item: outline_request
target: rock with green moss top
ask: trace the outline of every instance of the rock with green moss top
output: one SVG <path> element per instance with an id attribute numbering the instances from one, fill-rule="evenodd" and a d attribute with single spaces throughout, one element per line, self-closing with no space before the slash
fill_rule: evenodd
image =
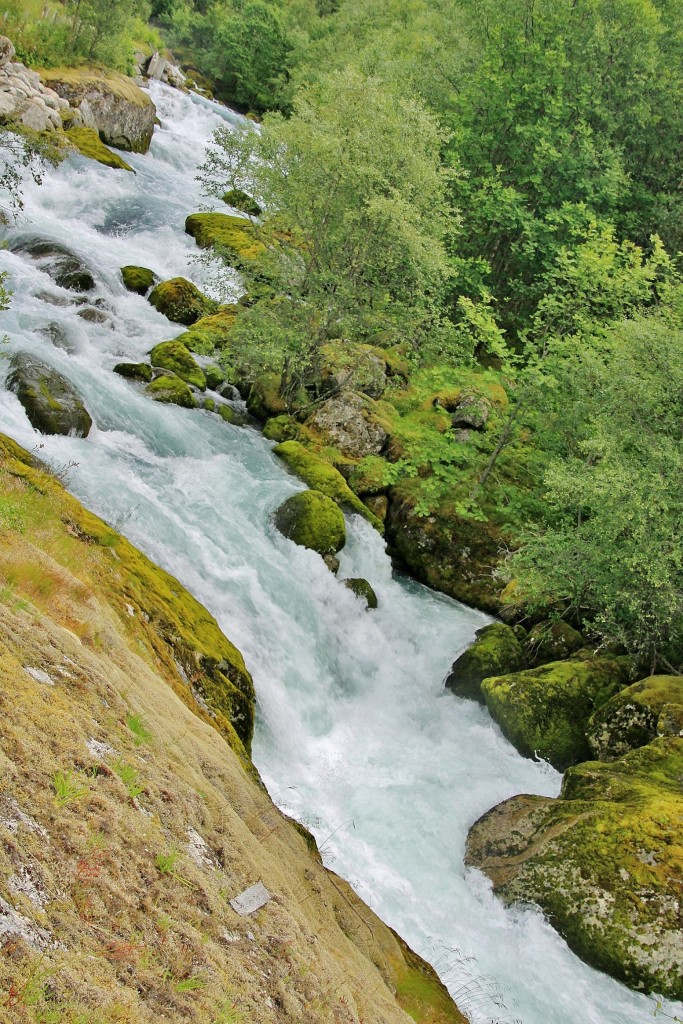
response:
<path id="1" fill-rule="evenodd" d="M 133 168 L 121 157 L 108 148 L 101 140 L 97 132 L 91 128 L 76 125 L 65 132 L 69 143 L 85 157 L 96 161 L 105 166 L 115 169 L 121 169 L 133 173 Z"/>
<path id="2" fill-rule="evenodd" d="M 254 228 L 250 222 L 244 218 L 220 213 L 197 213 L 187 216 L 185 224 L 185 232 L 192 236 L 201 248 L 213 247 L 219 249 L 222 255 L 237 266 L 251 262 L 265 250 L 265 246 L 256 237 Z"/>
<path id="3" fill-rule="evenodd" d="M 250 413 L 258 419 L 264 421 L 271 417 L 278 417 L 288 412 L 287 403 L 280 393 L 280 376 L 275 373 L 267 372 L 262 374 L 252 383 L 247 400 L 247 407 Z"/>
<path id="4" fill-rule="evenodd" d="M 238 314 L 238 307 L 234 305 L 226 305 L 218 308 L 216 312 L 200 318 L 185 332 L 176 339 L 182 342 L 190 350 L 200 355 L 210 356 L 225 349 L 229 343 L 232 329 Z"/>
<path id="5" fill-rule="evenodd" d="M 150 351 L 150 359 L 153 366 L 169 370 L 182 380 L 201 390 L 205 390 L 207 382 L 205 374 L 184 345 L 176 340 L 159 343 Z"/>
<path id="6" fill-rule="evenodd" d="M 126 289 L 143 296 L 153 287 L 157 279 L 155 274 L 149 269 L 144 267 L 132 265 L 128 265 L 121 268 L 121 273 L 123 282 Z"/>
<path id="7" fill-rule="evenodd" d="M 128 152 L 146 153 L 150 146 L 156 119 L 156 108 L 148 92 L 144 91 L 130 78 L 116 72 L 106 72 L 97 68 L 53 68 L 40 71 L 43 82 L 74 107 L 78 107 L 84 125 L 97 133 L 103 142 Z"/>
<path id="8" fill-rule="evenodd" d="M 334 393 L 345 390 L 361 392 L 372 398 L 380 398 L 387 387 L 386 360 L 372 346 L 359 344 L 343 340 L 328 342 L 321 348 L 320 355 L 322 360 L 321 377 L 322 390 Z"/>
<path id="9" fill-rule="evenodd" d="M 477 640 L 455 660 L 445 681 L 445 686 L 458 696 L 484 702 L 481 684 L 488 677 L 516 672 L 524 666 L 525 662 L 522 648 L 512 629 L 503 623 L 493 623 L 477 631 Z"/>
<path id="10" fill-rule="evenodd" d="M 349 487 L 340 472 L 319 456 L 305 448 L 302 444 L 294 440 L 290 440 L 277 445 L 273 450 L 276 455 L 284 461 L 288 468 L 310 487 L 325 494 L 339 505 L 359 514 L 374 526 L 379 532 L 383 534 L 383 524 L 356 495 Z"/>
<path id="11" fill-rule="evenodd" d="M 378 606 L 378 600 L 375 591 L 369 582 L 362 578 L 348 578 L 341 581 L 347 589 L 351 590 L 356 596 L 365 602 L 367 608 L 375 610 Z"/>
<path id="12" fill-rule="evenodd" d="M 114 372 L 128 379 L 150 383 L 153 378 L 153 371 L 151 366 L 146 363 L 120 363 L 114 366 Z"/>
<path id="13" fill-rule="evenodd" d="M 178 277 L 159 283 L 148 296 L 148 301 L 161 313 L 174 322 L 189 326 L 194 324 L 203 317 L 215 312 L 217 304 L 203 295 L 201 291 L 192 283 L 184 278 Z"/>
<path id="14" fill-rule="evenodd" d="M 260 216 L 263 211 L 259 204 L 247 193 L 240 189 L 233 189 L 226 192 L 222 198 L 225 203 L 235 209 L 254 217 Z"/>
<path id="15" fill-rule="evenodd" d="M 206 380 L 206 387 L 211 390 L 217 390 L 226 381 L 226 377 L 223 371 L 218 367 L 214 365 L 210 365 L 203 368 L 203 372 Z"/>
<path id="16" fill-rule="evenodd" d="M 32 426 L 44 434 L 69 435 L 83 437 L 87 436 L 92 425 L 92 420 L 78 392 L 68 380 L 49 365 L 27 353 L 19 353 L 11 361 L 7 384 L 10 391 L 14 392 L 22 405 Z"/>
<path id="17" fill-rule="evenodd" d="M 369 456 L 353 467 L 348 480 L 350 487 L 361 497 L 384 494 L 388 491 L 391 470 L 388 461 L 380 456 Z"/>
<path id="18" fill-rule="evenodd" d="M 545 621 L 538 623 L 532 627 L 525 642 L 525 652 L 527 663 L 531 666 L 535 666 L 552 661 L 561 660 L 569 657 L 585 646 L 585 640 L 582 634 L 566 622 L 560 620 L 556 621 Z"/>
<path id="19" fill-rule="evenodd" d="M 560 771 L 591 756 L 586 736 L 587 725 L 592 714 L 628 683 L 630 659 L 616 658 L 585 661 L 563 661 L 550 663 L 542 667 L 484 679 L 481 688 L 489 711 L 506 736 L 525 757 L 543 757 Z"/>
<path id="20" fill-rule="evenodd" d="M 292 417 L 286 414 L 272 417 L 265 423 L 263 430 L 263 435 L 266 439 L 280 443 L 292 440 L 299 440 L 302 436 L 302 429 L 300 424 Z"/>
<path id="21" fill-rule="evenodd" d="M 493 882 L 494 890 L 506 901 L 538 904 L 578 956 L 636 989 L 659 993 L 675 999 L 683 999 L 683 931 L 680 911 L 683 870 L 683 788 L 683 739 L 660 738 L 612 763 L 589 762 L 567 770 L 559 800 L 535 796 L 517 796 L 496 806 L 475 823 L 468 837 L 466 863 L 484 871 Z"/>
<path id="22" fill-rule="evenodd" d="M 215 412 L 216 408 L 216 403 L 214 399 L 208 397 L 203 400 L 203 408 L 207 411 L 211 412 Z"/>
<path id="23" fill-rule="evenodd" d="M 344 516 L 338 505 L 325 494 L 316 490 L 308 490 L 294 495 L 281 504 L 274 514 L 275 525 L 284 536 L 298 544 L 316 551 L 323 556 L 336 554 L 345 545 L 346 535 Z"/>
<path id="24" fill-rule="evenodd" d="M 589 746 L 594 757 L 602 761 L 614 760 L 654 739 L 658 733 L 658 723 L 663 710 L 667 709 L 668 716 L 676 705 L 683 711 L 683 677 L 677 676 L 658 675 L 643 679 L 620 691 L 595 712 L 588 723 L 587 736 Z"/>
<path id="25" fill-rule="evenodd" d="M 186 408 L 195 408 L 197 404 L 193 393 L 187 383 L 177 376 L 165 373 L 155 378 L 147 387 L 146 392 L 156 401 L 168 404 L 174 404 Z"/>
<path id="26" fill-rule="evenodd" d="M 223 420 L 231 425 L 240 427 L 250 425 L 254 426 L 254 421 L 246 414 L 242 411 L 234 408 L 230 405 L 225 403 L 217 406 L 216 410 Z"/>

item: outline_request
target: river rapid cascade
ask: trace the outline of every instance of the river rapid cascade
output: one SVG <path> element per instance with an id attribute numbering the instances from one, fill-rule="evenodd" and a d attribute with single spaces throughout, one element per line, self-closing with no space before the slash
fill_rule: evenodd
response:
<path id="1" fill-rule="evenodd" d="M 147 156 L 126 155 L 137 174 L 115 172 L 76 155 L 46 175 L 42 187 L 26 182 L 24 214 L 7 231 L 8 242 L 38 237 L 68 245 L 92 270 L 108 321 L 86 324 L 69 298 L 28 255 L 6 249 L 0 255 L 14 297 L 3 318 L 7 352 L 32 352 L 64 374 L 79 390 L 95 423 L 87 439 L 40 435 L 32 429 L 16 396 L 0 389 L 0 429 L 50 463 L 77 497 L 183 582 L 210 611 L 244 656 L 259 695 L 253 758 L 276 803 L 314 831 L 326 864 L 350 880 L 362 898 L 437 969 L 461 1008 L 476 1022 L 520 1020 L 524 1024 L 638 1024 L 652 1019 L 654 1003 L 582 963 L 535 909 L 505 909 L 483 876 L 462 866 L 467 828 L 495 803 L 520 792 L 556 796 L 562 779 L 549 765 L 520 758 L 480 706 L 444 692 L 442 681 L 455 656 L 467 646 L 487 617 L 393 573 L 380 536 L 358 517 L 351 517 L 339 577 L 367 577 L 379 596 L 379 609 L 370 611 L 330 573 L 319 556 L 282 538 L 270 524 L 272 510 L 303 485 L 287 473 L 257 430 L 229 425 L 210 413 L 157 404 L 111 370 L 118 361 L 141 361 L 153 345 L 182 333 L 143 298 L 125 290 L 118 268 L 132 263 L 151 267 L 161 279 L 185 275 L 211 293 L 205 266 L 194 261 L 196 244 L 182 231 L 186 215 L 208 206 L 194 177 L 214 128 L 239 117 L 212 103 L 154 84 L 152 90 L 161 122 Z"/>

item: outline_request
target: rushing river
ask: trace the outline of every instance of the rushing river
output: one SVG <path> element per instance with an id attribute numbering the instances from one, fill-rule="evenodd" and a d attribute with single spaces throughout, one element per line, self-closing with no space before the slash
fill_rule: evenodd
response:
<path id="1" fill-rule="evenodd" d="M 158 405 L 111 371 L 117 361 L 143 359 L 151 346 L 182 331 L 122 285 L 118 268 L 129 263 L 150 266 L 162 279 L 183 274 L 206 286 L 205 269 L 193 261 L 195 243 L 182 231 L 186 215 L 205 205 L 194 176 L 213 128 L 238 117 L 210 103 L 154 85 L 161 122 L 148 155 L 129 157 L 138 174 L 111 171 L 77 156 L 46 175 L 42 188 L 27 182 L 25 213 L 7 233 L 10 242 L 38 235 L 64 243 L 83 258 L 97 278 L 97 294 L 111 311 L 109 323 L 88 323 L 77 315 L 78 306 L 56 303 L 70 299 L 31 258 L 3 250 L 0 259 L 14 293 L 10 310 L 2 316 L 10 350 L 32 351 L 64 373 L 82 392 L 95 424 L 88 439 L 42 437 L 32 430 L 16 397 L 0 387 L 0 428 L 63 472 L 69 489 L 186 585 L 209 608 L 244 655 L 256 683 L 259 710 L 253 757 L 277 803 L 313 829 L 327 863 L 350 880 L 364 899 L 438 969 L 462 1008 L 477 1022 L 521 1020 L 524 1024 L 640 1024 L 652 1019 L 654 1004 L 580 962 L 537 911 L 504 909 L 480 874 L 464 870 L 463 853 L 468 826 L 494 803 L 519 792 L 557 795 L 561 777 L 547 765 L 520 758 L 480 707 L 443 692 L 442 680 L 454 657 L 466 647 L 487 617 L 393 574 L 380 537 L 358 517 L 352 517 L 340 576 L 366 576 L 378 592 L 379 609 L 369 613 L 313 553 L 282 539 L 269 524 L 272 509 L 303 485 L 288 475 L 258 431 L 229 426 L 213 414 Z"/>

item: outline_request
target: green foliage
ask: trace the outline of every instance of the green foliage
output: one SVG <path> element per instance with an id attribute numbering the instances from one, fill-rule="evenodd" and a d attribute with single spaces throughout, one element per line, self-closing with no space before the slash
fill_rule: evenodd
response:
<path id="1" fill-rule="evenodd" d="M 59 808 L 84 797 L 89 794 L 89 787 L 81 781 L 72 770 L 58 770 L 55 774 L 53 780 L 53 786 L 55 793 L 55 803 Z"/>
<path id="2" fill-rule="evenodd" d="M 152 735 L 145 726 L 142 716 L 129 713 L 126 716 L 126 724 L 128 728 L 133 734 L 135 744 L 140 745 L 149 743 L 152 739 Z"/>
<path id="3" fill-rule="evenodd" d="M 121 760 L 118 760 L 112 764 L 112 769 L 121 781 L 126 789 L 129 799 L 134 800 L 145 790 L 145 785 L 139 781 L 139 774 L 137 770 L 134 766 L 128 764 Z"/>
<path id="4" fill-rule="evenodd" d="M 261 128 L 219 129 L 202 172 L 207 192 L 220 198 L 229 187 L 247 190 L 269 214 L 266 225 L 252 227 L 265 248 L 245 269 L 249 292 L 265 280 L 270 287 L 238 319 L 231 338 L 237 359 L 282 375 L 282 393 L 287 397 L 319 375 L 321 346 L 332 337 L 363 340 L 381 333 L 387 344 L 408 339 L 415 343 L 439 322 L 439 312 L 433 300 L 447 271 L 443 241 L 448 229 L 445 189 L 447 175 L 438 161 L 443 136 L 433 118 L 416 103 L 349 69 L 298 94 L 291 118 L 268 114 Z"/>

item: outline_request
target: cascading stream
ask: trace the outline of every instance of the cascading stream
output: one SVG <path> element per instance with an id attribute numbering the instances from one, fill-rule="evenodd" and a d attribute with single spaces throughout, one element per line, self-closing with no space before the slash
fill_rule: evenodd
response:
<path id="1" fill-rule="evenodd" d="M 239 119 L 218 106 L 155 84 L 152 88 L 161 120 L 149 155 L 129 157 L 138 174 L 115 173 L 76 156 L 47 175 L 42 187 L 26 184 L 26 213 L 8 232 L 10 241 L 35 235 L 61 241 L 85 260 L 97 279 L 97 294 L 109 307 L 110 323 L 84 323 L 64 292 L 29 257 L 3 250 L 0 259 L 14 293 L 11 308 L 3 317 L 9 350 L 34 352 L 69 378 L 82 393 L 96 425 L 87 439 L 41 436 L 33 431 L 16 397 L 0 390 L 0 429 L 49 461 L 79 498 L 175 575 L 208 607 L 243 653 L 258 690 L 258 722 L 253 757 L 277 803 L 313 829 L 327 863 L 351 881 L 363 898 L 437 968 L 460 1004 L 476 1022 L 519 1019 L 525 1024 L 637 1024 L 651 1019 L 654 1003 L 581 963 L 536 911 L 504 909 L 481 875 L 463 869 L 464 842 L 470 823 L 495 803 L 518 792 L 557 795 L 561 777 L 547 765 L 520 758 L 480 707 L 443 692 L 442 680 L 454 657 L 468 644 L 487 617 L 393 574 L 380 537 L 358 517 L 351 518 L 340 576 L 366 576 L 378 592 L 379 608 L 370 613 L 324 566 L 320 557 L 281 538 L 268 521 L 273 508 L 303 485 L 286 473 L 258 431 L 230 426 L 209 413 L 158 405 L 111 371 L 117 361 L 143 359 L 153 344 L 181 333 L 142 298 L 124 291 L 118 268 L 129 263 L 149 266 L 162 278 L 182 274 L 207 287 L 205 267 L 192 261 L 196 245 L 183 231 L 185 216 L 206 204 L 193 177 L 214 127 Z"/>

